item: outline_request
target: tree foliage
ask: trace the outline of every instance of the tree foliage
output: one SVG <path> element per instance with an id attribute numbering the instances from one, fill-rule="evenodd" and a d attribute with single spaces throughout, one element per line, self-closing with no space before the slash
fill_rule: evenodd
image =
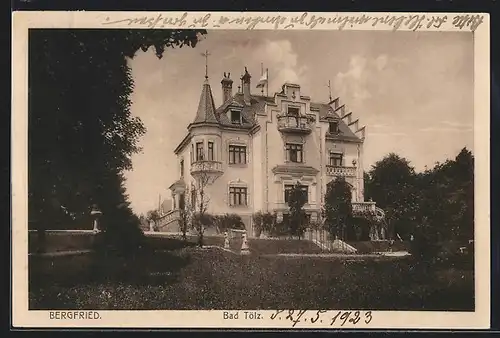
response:
<path id="1" fill-rule="evenodd" d="M 148 221 L 148 222 L 153 223 L 154 227 L 154 231 L 158 231 L 158 222 L 160 218 L 160 214 L 159 214 L 158 210 L 150 210 L 149 212 L 148 210 L 146 217 Z"/>
<path id="2" fill-rule="evenodd" d="M 231 229 L 236 229 L 243 230 L 245 229 L 245 225 L 240 215 L 236 214 L 230 214 L 226 213 L 226 214 L 214 216 L 214 223 L 219 233 L 222 233 Z"/>
<path id="3" fill-rule="evenodd" d="M 213 178 L 210 172 L 210 164 L 201 161 L 196 176 L 196 184 L 191 186 L 191 194 L 194 199 L 192 202 L 194 213 L 192 219 L 192 227 L 198 235 L 198 245 L 202 248 L 205 228 L 213 225 L 213 216 L 206 213 L 207 212 L 210 201 L 209 195 L 207 193 L 207 189 Z"/>
<path id="4" fill-rule="evenodd" d="M 194 207 L 190 198 L 183 197 L 182 201 L 179 207 L 179 229 L 182 234 L 183 239 L 186 243 L 187 239 L 187 235 L 188 231 L 192 226 L 192 222 L 194 211 Z M 190 190 L 186 190 L 184 196 L 190 196 Z"/>
<path id="5" fill-rule="evenodd" d="M 330 182 L 327 186 L 327 192 L 325 198 L 325 203 L 323 207 L 323 214 L 325 227 L 332 237 L 337 237 L 344 238 L 345 231 L 352 222 L 353 215 L 352 202 L 352 195 L 351 188 L 342 176 Z"/>
<path id="6" fill-rule="evenodd" d="M 454 159 L 437 164 L 432 168 L 416 174 L 408 161 L 394 154 L 389 155 L 374 165 L 365 182 L 366 197 L 371 198 L 385 211 L 387 221 L 396 232 L 406 239 L 413 235 L 416 241 L 434 243 L 447 240 L 456 240 L 465 241 L 473 238 L 474 222 L 474 156 L 464 147 Z"/>
<path id="7" fill-rule="evenodd" d="M 304 207 L 307 201 L 307 197 L 305 193 L 302 189 L 300 184 L 298 183 L 289 191 L 288 204 L 290 213 L 288 220 L 288 224 L 290 231 L 290 236 L 296 236 L 300 238 L 302 237 L 305 231 L 307 225 L 306 222 L 306 215 Z"/>
<path id="8" fill-rule="evenodd" d="M 167 47 L 196 46 L 198 34 L 206 32 L 190 30 L 77 30 L 39 29 L 30 31 L 29 42 L 29 215 L 31 225 L 40 230 L 59 227 L 75 227 L 77 222 L 86 224 L 90 206 L 96 203 L 103 212 L 102 225 L 107 232 L 123 231 L 132 233 L 138 229 L 138 218 L 132 213 L 124 187 L 124 171 L 132 168 L 131 156 L 140 150 L 139 139 L 146 131 L 140 119 L 132 115 L 130 109 L 130 97 L 134 85 L 127 59 L 132 58 L 139 49 L 146 50 L 152 45 L 160 58 Z"/>
<path id="9" fill-rule="evenodd" d="M 416 184 L 417 177 L 414 170 L 409 161 L 396 154 L 392 153 L 374 164 L 365 183 L 365 194 L 366 198 L 376 201 L 378 207 L 382 208 L 385 212 L 387 222 L 390 226 L 388 234 L 390 238 L 396 238 L 398 233 L 401 236 L 408 236 L 412 228 L 416 225 L 418 208 L 419 190 Z"/>

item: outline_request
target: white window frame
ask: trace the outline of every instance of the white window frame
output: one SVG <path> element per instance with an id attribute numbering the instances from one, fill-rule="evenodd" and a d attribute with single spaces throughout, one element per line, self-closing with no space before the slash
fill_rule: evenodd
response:
<path id="1" fill-rule="evenodd" d="M 250 203 L 249 202 L 250 189 L 249 188 L 247 184 L 243 183 L 229 183 L 228 186 L 228 200 L 227 204 L 231 207 L 248 207 Z M 245 197 L 244 204 L 239 204 L 233 203 L 233 200 L 231 196 L 232 194 L 232 190 L 235 189 L 244 189 L 244 193 Z M 235 197 L 236 199 L 236 191 L 234 191 Z M 241 194 L 241 192 L 238 193 Z"/>

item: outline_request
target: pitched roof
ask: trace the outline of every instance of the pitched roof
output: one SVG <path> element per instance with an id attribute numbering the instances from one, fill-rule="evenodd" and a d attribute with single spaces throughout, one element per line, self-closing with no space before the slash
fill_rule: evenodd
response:
<path id="1" fill-rule="evenodd" d="M 349 127 L 341 118 L 338 114 L 334 112 L 329 104 L 321 103 L 316 103 L 310 102 L 311 109 L 319 110 L 319 118 L 322 119 L 329 116 L 338 118 L 339 120 L 338 126 L 339 132 L 338 138 L 359 140 L 360 139 Z"/>
<path id="2" fill-rule="evenodd" d="M 244 97 L 242 93 L 236 93 L 231 100 L 229 100 L 226 102 L 216 110 L 216 116 L 220 124 L 224 126 L 228 126 L 244 128 L 249 128 L 255 125 L 256 120 L 255 117 L 256 114 L 265 111 L 265 102 L 274 103 L 274 98 L 270 97 L 263 96 L 251 95 L 250 105 L 245 104 Z M 233 125 L 225 113 L 225 112 L 230 106 L 234 106 L 236 108 L 241 109 L 241 111 L 243 122 L 241 125 Z"/>
<path id="3" fill-rule="evenodd" d="M 203 85 L 198 108 L 193 124 L 200 123 L 218 123 L 215 114 L 216 109 L 215 108 L 214 100 L 212 94 L 210 85 L 207 77 Z"/>
<path id="4" fill-rule="evenodd" d="M 213 98 L 210 85 L 207 78 L 204 82 L 196 116 L 192 124 L 205 123 L 211 123 L 234 128 L 249 129 L 255 126 L 256 122 L 255 115 L 265 112 L 265 103 L 275 104 L 275 97 L 256 95 L 251 95 L 250 104 L 245 103 L 243 93 L 237 93 L 230 99 L 216 109 Z M 332 135 L 334 138 L 350 140 L 361 140 L 331 107 L 328 103 L 322 103 L 310 102 L 311 109 L 318 110 L 320 119 L 330 116 L 335 117 L 339 120 L 338 129 L 339 127 L 339 135 Z M 241 111 L 242 119 L 242 124 L 239 125 L 233 124 L 225 113 L 231 105 Z"/>

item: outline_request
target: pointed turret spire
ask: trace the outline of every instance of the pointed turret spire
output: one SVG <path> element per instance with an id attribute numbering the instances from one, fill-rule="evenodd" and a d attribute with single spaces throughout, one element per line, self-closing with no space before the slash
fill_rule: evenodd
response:
<path id="1" fill-rule="evenodd" d="M 211 90 L 211 88 L 207 77 L 203 84 L 202 90 L 201 94 L 198 108 L 195 119 L 194 119 L 193 123 L 218 123 L 218 122 L 215 116 L 215 110 L 216 112 L 214 101 Z"/>

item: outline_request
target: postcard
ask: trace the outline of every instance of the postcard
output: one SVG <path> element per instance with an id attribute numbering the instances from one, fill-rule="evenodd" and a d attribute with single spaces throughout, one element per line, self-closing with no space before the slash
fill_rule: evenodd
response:
<path id="1" fill-rule="evenodd" d="M 490 327 L 489 66 L 489 15 L 480 13 L 91 12 L 17 12 L 13 13 L 12 174 L 12 325 L 21 328 L 382 329 L 467 329 Z"/>

